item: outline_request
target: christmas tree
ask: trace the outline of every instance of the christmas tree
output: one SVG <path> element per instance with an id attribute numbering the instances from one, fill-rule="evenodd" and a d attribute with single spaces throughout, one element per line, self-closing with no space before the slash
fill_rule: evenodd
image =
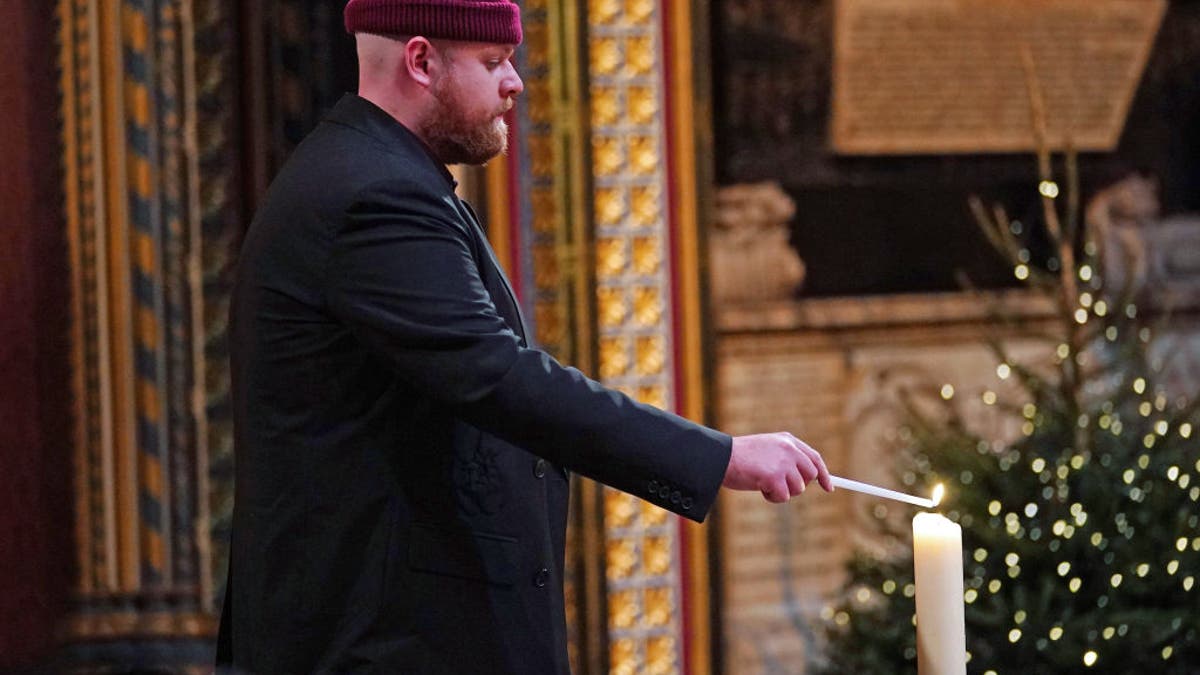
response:
<path id="1" fill-rule="evenodd" d="M 1052 174 L 1053 161 L 1040 134 L 1038 159 L 1043 228 L 1053 251 L 1043 264 L 1034 265 L 1020 227 L 998 209 L 972 200 L 972 212 L 994 246 L 1011 263 L 1015 276 L 1054 307 L 1051 329 L 1040 333 L 1051 355 L 1045 363 L 1016 363 L 999 340 L 992 344 L 998 375 L 1012 392 L 980 391 L 984 403 L 1011 415 L 1021 432 L 1012 440 L 998 440 L 973 429 L 944 390 L 932 410 L 916 392 L 904 402 L 907 421 L 900 434 L 903 482 L 914 492 L 928 494 L 933 484 L 945 483 L 948 495 L 938 510 L 963 527 L 968 672 L 977 673 L 1132 673 L 1148 667 L 1162 673 L 1200 673 L 1200 480 L 1200 417 L 1195 393 L 1171 391 L 1166 378 L 1169 355 L 1157 354 L 1149 315 L 1164 313 L 1141 308 L 1133 278 L 1106 283 L 1104 271 L 1113 267 L 1114 256 L 1130 254 L 1102 244 L 1106 237 L 1080 224 L 1075 154 L 1065 153 L 1065 184 L 1062 189 Z M 889 553 L 859 551 L 849 563 L 846 592 L 823 612 L 825 649 L 814 669 L 821 673 L 915 673 L 917 668 L 911 533 L 904 523 L 879 515 L 877 539 Z M 1036 97 L 1034 129 L 1042 131 Z"/>

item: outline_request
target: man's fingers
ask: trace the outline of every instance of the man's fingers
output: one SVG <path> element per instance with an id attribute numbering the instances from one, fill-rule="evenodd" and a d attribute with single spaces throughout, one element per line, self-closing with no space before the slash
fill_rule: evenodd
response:
<path id="1" fill-rule="evenodd" d="M 800 474 L 789 471 L 786 475 L 786 481 L 790 497 L 793 497 L 803 493 L 805 489 L 805 482 Z"/>
<path id="2" fill-rule="evenodd" d="M 773 503 L 783 503 L 788 501 L 790 497 L 787 483 L 782 477 L 776 476 L 771 480 L 761 485 L 760 489 L 765 499 Z"/>
<path id="3" fill-rule="evenodd" d="M 806 483 L 816 479 L 822 487 L 822 488 L 829 492 L 833 491 L 833 487 L 829 471 L 820 453 L 804 442 L 790 434 L 787 435 L 793 440 L 799 452 L 811 462 L 814 470 L 813 474 L 805 474 Z"/>
<path id="4" fill-rule="evenodd" d="M 806 484 L 810 482 L 816 478 L 818 474 L 818 469 L 811 459 L 803 454 L 799 454 L 795 461 L 795 465 Z"/>

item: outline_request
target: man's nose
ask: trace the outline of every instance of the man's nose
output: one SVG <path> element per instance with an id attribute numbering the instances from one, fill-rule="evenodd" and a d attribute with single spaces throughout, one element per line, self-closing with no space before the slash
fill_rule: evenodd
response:
<path id="1" fill-rule="evenodd" d="M 510 63 L 509 72 L 502 84 L 503 89 L 502 93 L 505 98 L 514 97 L 522 93 L 524 89 L 524 85 L 522 80 L 514 67 Z"/>

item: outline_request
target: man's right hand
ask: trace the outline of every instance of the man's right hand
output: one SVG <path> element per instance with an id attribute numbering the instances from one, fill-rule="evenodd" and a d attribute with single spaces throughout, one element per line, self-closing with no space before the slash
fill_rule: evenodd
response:
<path id="1" fill-rule="evenodd" d="M 832 492 L 833 488 L 829 472 L 820 454 L 790 433 L 782 432 L 734 437 L 730 459 L 722 485 L 733 490 L 759 490 L 768 501 L 782 503 L 803 492 L 807 484 L 816 479 L 827 492 Z"/>

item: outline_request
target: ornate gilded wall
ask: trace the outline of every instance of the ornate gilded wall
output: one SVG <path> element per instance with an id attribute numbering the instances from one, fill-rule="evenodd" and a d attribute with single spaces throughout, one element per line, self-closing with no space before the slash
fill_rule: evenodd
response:
<path id="1" fill-rule="evenodd" d="M 327 3 L 281 0 L 243 5 L 229 0 L 58 0 L 65 183 L 72 272 L 76 481 L 77 600 L 64 631 L 69 667 L 85 670 L 115 663 L 202 670 L 211 660 L 211 642 L 224 579 L 233 477 L 225 322 L 232 261 L 251 206 L 278 163 L 341 88 L 336 16 Z M 556 355 L 642 400 L 696 417 L 702 416 L 697 177 L 692 86 L 691 4 L 677 0 L 599 0 L 583 5 L 532 0 L 523 4 L 528 41 L 517 57 L 528 84 L 508 159 L 490 166 L 481 185 L 493 241 L 514 277 L 540 342 Z M 625 495 L 581 481 L 575 490 L 571 534 L 572 657 L 579 672 L 707 672 L 709 658 L 705 531 Z"/>

